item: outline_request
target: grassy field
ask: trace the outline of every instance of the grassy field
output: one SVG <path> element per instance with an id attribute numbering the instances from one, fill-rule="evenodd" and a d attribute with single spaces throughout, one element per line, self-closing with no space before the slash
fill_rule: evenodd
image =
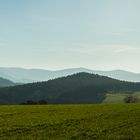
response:
<path id="1" fill-rule="evenodd" d="M 140 139 L 140 104 L 126 104 L 118 105 L 112 104 L 114 105 L 47 105 L 23 106 L 0 106 L 0 139 L 4 140 L 7 139 L 14 139 L 20 140 L 24 139 L 31 140 L 39 140 L 37 139 L 44 140 L 93 140 L 99 139 L 104 140 L 108 139 L 113 140 L 115 139 L 122 140 Z"/>

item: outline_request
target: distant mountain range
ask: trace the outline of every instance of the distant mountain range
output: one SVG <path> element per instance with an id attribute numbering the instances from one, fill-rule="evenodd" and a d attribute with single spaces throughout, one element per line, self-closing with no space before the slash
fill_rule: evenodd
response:
<path id="1" fill-rule="evenodd" d="M 136 74 L 136 73 L 129 72 L 122 70 L 105 71 L 89 70 L 91 69 L 81 68 L 76 68 L 53 71 L 40 69 L 32 69 L 14 68 L 6 68 L 0 67 L 0 77 L 2 77 L 10 80 L 17 83 L 28 83 L 40 81 L 45 81 L 56 78 L 65 76 L 70 75 L 81 72 L 86 72 L 90 73 L 103 75 L 106 76 L 117 79 L 121 80 L 137 82 L 140 82 L 140 74 Z"/>
<path id="2" fill-rule="evenodd" d="M 31 84 L 20 85 L 12 87 L 0 88 L 0 104 L 20 104 L 21 102 L 25 102 L 28 100 L 38 101 L 41 100 L 45 100 L 49 103 L 58 103 L 62 104 L 63 103 L 68 104 L 66 103 L 76 104 L 81 103 L 79 104 L 90 103 L 102 103 L 103 101 L 106 97 L 107 93 L 111 92 L 112 93 L 117 93 L 126 92 L 132 94 L 133 92 L 140 91 L 140 83 L 136 83 L 130 82 L 121 81 L 106 77 L 93 74 L 85 73 L 79 73 L 73 75 L 56 79 L 45 82 L 29 83 Z"/>
<path id="3" fill-rule="evenodd" d="M 2 78 L 0 78 L 0 87 L 7 87 L 17 85 L 15 83 L 9 80 Z"/>

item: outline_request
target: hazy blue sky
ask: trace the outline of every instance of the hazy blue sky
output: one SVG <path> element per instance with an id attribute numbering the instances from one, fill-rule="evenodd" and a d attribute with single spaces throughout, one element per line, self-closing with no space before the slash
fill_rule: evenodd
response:
<path id="1" fill-rule="evenodd" d="M 0 66 L 13 67 L 39 68 L 52 69 L 60 69 L 74 67 L 85 67 L 87 68 L 104 70 L 121 69 L 140 72 L 140 0 L 0 0 Z"/>

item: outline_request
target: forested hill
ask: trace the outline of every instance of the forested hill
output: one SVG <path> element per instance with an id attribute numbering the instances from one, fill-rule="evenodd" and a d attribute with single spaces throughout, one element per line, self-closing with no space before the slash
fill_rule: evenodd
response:
<path id="1" fill-rule="evenodd" d="M 23 85 L 19 85 L 19 86 L 4 88 L 0 89 L 0 104 L 18 104 L 22 102 L 24 102 L 28 100 L 33 100 L 35 101 L 43 99 L 48 101 L 48 103 L 101 103 L 104 99 L 106 94 L 111 91 L 116 92 L 129 92 L 140 91 L 140 83 L 135 83 L 116 80 L 108 77 L 102 76 L 86 73 L 79 73 L 73 75 L 56 79 L 47 81 L 48 82 L 41 82 Z"/>
<path id="2" fill-rule="evenodd" d="M 0 77 L 0 87 L 1 87 L 14 86 L 15 84 L 15 83 L 11 81 Z"/>

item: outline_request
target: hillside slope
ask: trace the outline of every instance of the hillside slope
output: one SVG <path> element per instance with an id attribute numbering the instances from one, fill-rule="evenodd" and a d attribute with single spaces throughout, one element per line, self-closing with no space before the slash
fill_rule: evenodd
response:
<path id="1" fill-rule="evenodd" d="M 50 80 L 47 82 L 41 82 L 30 84 L 21 85 L 13 87 L 4 88 L 0 89 L 0 104 L 18 104 L 25 101 L 30 100 L 38 101 L 39 100 L 44 99 L 48 101 L 48 103 L 100 103 L 104 100 L 105 96 L 109 91 L 118 92 L 129 92 L 140 91 L 140 83 L 138 83 L 126 82 L 113 79 L 103 76 L 96 75 L 87 73 L 79 73 L 73 75 L 56 79 L 52 80 Z"/>
<path id="2" fill-rule="evenodd" d="M 15 83 L 11 81 L 0 77 L 0 87 L 1 87 L 14 86 L 15 84 Z"/>

